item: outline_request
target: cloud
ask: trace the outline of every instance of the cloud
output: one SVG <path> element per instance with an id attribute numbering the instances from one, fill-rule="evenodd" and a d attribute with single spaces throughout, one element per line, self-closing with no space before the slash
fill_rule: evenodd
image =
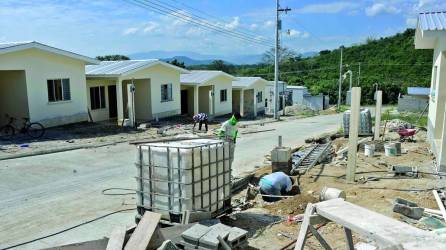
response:
<path id="1" fill-rule="evenodd" d="M 410 27 L 415 27 L 417 24 L 417 18 L 407 18 L 406 21 L 406 25 Z"/>
<path id="2" fill-rule="evenodd" d="M 254 23 L 255 24 L 252 24 L 248 27 L 252 30 L 256 30 L 258 27 L 258 25 Z"/>
<path id="3" fill-rule="evenodd" d="M 135 27 L 131 27 L 129 28 L 128 28 L 123 31 L 123 35 L 127 35 L 136 34 L 139 30 L 139 28 Z"/>
<path id="4" fill-rule="evenodd" d="M 275 23 L 271 20 L 266 21 L 263 25 L 265 28 L 268 28 L 273 26 L 274 24 Z"/>
<path id="5" fill-rule="evenodd" d="M 232 21 L 224 25 L 226 26 L 223 26 L 227 29 L 232 30 L 236 29 L 240 24 L 240 18 L 238 17 L 234 17 Z"/>
<path id="6" fill-rule="evenodd" d="M 386 5 L 383 3 L 376 3 L 371 6 L 367 7 L 365 11 L 367 16 L 374 16 L 385 13 L 390 14 L 397 14 L 401 12 L 401 10 L 400 10 L 395 7 L 390 5 Z"/>
<path id="7" fill-rule="evenodd" d="M 302 32 L 294 29 L 289 29 L 287 33 L 290 36 L 288 37 L 297 38 L 304 38 L 304 39 L 309 37 L 310 35 L 309 33 L 305 31 L 306 32 Z"/>
<path id="8" fill-rule="evenodd" d="M 331 13 L 329 14 L 338 13 L 347 10 L 351 10 L 355 9 L 360 6 L 356 3 L 350 2 L 333 2 L 331 3 L 317 4 L 313 4 L 307 5 L 301 8 L 296 10 L 297 13 L 303 13 L 307 14 L 314 13 Z"/>
<path id="9" fill-rule="evenodd" d="M 147 23 L 143 29 L 143 31 L 144 33 L 153 32 L 159 27 L 159 24 L 155 22 L 151 21 L 148 23 Z"/>

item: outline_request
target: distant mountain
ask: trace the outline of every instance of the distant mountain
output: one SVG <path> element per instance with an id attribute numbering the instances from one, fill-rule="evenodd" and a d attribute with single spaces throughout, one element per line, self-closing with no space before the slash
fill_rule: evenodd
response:
<path id="1" fill-rule="evenodd" d="M 310 52 L 306 52 L 302 53 L 302 57 L 305 58 L 313 57 L 319 55 L 319 52 L 311 51 Z"/>
<path id="2" fill-rule="evenodd" d="M 131 59 L 147 59 L 156 58 L 161 59 L 166 61 L 169 60 L 176 59 L 185 63 L 186 66 L 208 64 L 215 60 L 222 60 L 228 63 L 233 64 L 255 64 L 261 62 L 262 55 L 207 55 L 189 51 L 150 51 L 148 52 L 143 52 L 135 53 L 128 55 Z"/>

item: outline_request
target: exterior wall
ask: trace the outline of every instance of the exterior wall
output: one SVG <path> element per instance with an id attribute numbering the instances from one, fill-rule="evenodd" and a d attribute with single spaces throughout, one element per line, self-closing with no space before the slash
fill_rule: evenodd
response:
<path id="1" fill-rule="evenodd" d="M 87 103 L 89 110 L 90 108 L 90 113 L 94 122 L 109 120 L 109 110 L 110 106 L 108 92 L 108 86 L 112 85 L 116 85 L 116 80 L 114 79 L 92 78 L 88 78 L 86 82 L 87 86 L 86 94 L 87 96 Z M 90 88 L 92 87 L 96 87 L 98 86 L 103 86 L 105 87 L 105 91 L 106 107 L 102 109 L 98 109 L 94 110 L 91 109 Z"/>
<path id="2" fill-rule="evenodd" d="M 295 89 L 289 88 L 291 89 L 287 89 L 292 92 L 291 97 L 292 101 L 292 105 L 302 105 L 303 103 L 304 95 L 307 94 L 308 94 L 308 90 L 306 88 L 300 89 Z"/>
<path id="3" fill-rule="evenodd" d="M 25 71 L 0 71 L 0 126 L 5 124 L 9 121 L 5 114 L 7 114 L 15 118 L 20 119 L 25 117 L 29 117 L 28 108 L 28 103 Z"/>
<path id="4" fill-rule="evenodd" d="M 260 81 L 260 80 L 258 81 L 252 85 L 254 90 L 255 90 L 254 94 L 254 98 L 255 98 L 257 93 L 260 92 L 262 92 L 262 98 L 261 102 L 257 102 L 257 113 L 264 113 L 265 111 L 265 107 L 264 103 L 267 96 L 266 90 L 266 86 L 267 82 L 265 81 Z M 252 103 L 251 105 L 253 105 Z"/>
<path id="5" fill-rule="evenodd" d="M 88 121 L 87 107 L 85 66 L 84 62 L 67 57 L 41 51 L 37 49 L 28 49 L 21 51 L 0 55 L 0 70 L 25 70 L 28 100 L 29 116 L 32 122 L 41 122 L 44 126 L 48 127 L 66 124 L 75 122 Z M 48 79 L 56 79 L 59 78 L 70 78 L 71 100 L 67 101 L 51 103 L 48 101 L 47 82 Z"/>
<path id="6" fill-rule="evenodd" d="M 205 84 L 209 85 L 213 85 L 214 87 L 214 115 L 217 116 L 228 114 L 232 112 L 232 79 L 226 76 L 221 75 L 213 79 L 207 83 Z M 220 91 L 226 89 L 227 91 L 227 101 L 223 102 L 220 99 Z"/>
<path id="7" fill-rule="evenodd" d="M 324 98 L 323 94 L 320 94 L 316 96 L 306 95 L 303 98 L 303 105 L 304 105 L 314 110 L 323 110 L 324 105 Z"/>
<path id="8" fill-rule="evenodd" d="M 150 92 L 151 90 L 150 97 L 151 107 L 152 113 L 150 119 L 162 118 L 180 114 L 181 112 L 181 104 L 180 91 L 181 87 L 180 82 L 180 72 L 174 69 L 161 65 L 157 65 L 152 67 L 121 77 L 122 80 L 139 79 L 146 79 L 150 78 L 150 85 L 151 83 Z M 164 102 L 161 101 L 161 84 L 167 84 L 172 82 L 172 94 L 173 100 Z"/>
<path id="9" fill-rule="evenodd" d="M 428 130 L 428 135 L 431 140 L 436 139 L 441 139 L 442 133 L 444 114 L 445 110 L 446 96 L 446 59 L 444 53 L 446 50 L 446 38 L 444 39 L 439 39 L 436 48 L 434 49 L 433 64 L 433 69 L 436 65 L 438 68 L 438 72 L 436 76 L 432 75 L 431 86 L 431 95 L 429 103 Z M 435 76 L 437 84 L 435 89 L 433 89 L 434 78 Z M 435 97 L 432 96 L 434 92 Z"/>
<path id="10" fill-rule="evenodd" d="M 424 110 L 429 101 L 429 99 L 415 96 L 405 95 L 404 96 L 400 96 L 398 99 L 398 111 L 401 112 L 419 112 Z"/>
<path id="11" fill-rule="evenodd" d="M 243 113 L 245 117 L 250 117 L 254 116 L 254 89 L 250 89 L 248 90 L 244 90 L 243 102 L 243 106 L 244 108 Z"/>
<path id="12" fill-rule="evenodd" d="M 211 109 L 212 107 L 211 101 L 212 99 L 210 97 L 212 89 L 212 86 L 200 86 L 199 89 L 199 112 L 201 113 L 205 113 L 209 115 L 212 115 Z"/>

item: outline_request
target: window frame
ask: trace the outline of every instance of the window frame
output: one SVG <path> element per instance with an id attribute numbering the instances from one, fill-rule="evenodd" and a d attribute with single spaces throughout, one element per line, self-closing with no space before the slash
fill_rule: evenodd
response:
<path id="1" fill-rule="evenodd" d="M 227 89 L 221 89 L 220 92 L 220 102 L 226 102 L 228 101 L 227 92 L 228 92 Z M 221 97 L 223 96 L 224 98 Z"/>
<path id="2" fill-rule="evenodd" d="M 98 110 L 107 109 L 107 105 L 106 100 L 107 100 L 105 86 L 103 85 L 99 85 L 95 86 L 91 86 L 89 89 L 90 95 L 90 108 L 93 112 L 93 110 Z M 98 91 L 98 95 L 99 99 L 98 102 L 93 102 L 93 98 L 91 98 L 96 96 L 94 94 L 92 97 L 92 89 L 96 89 L 97 87 Z M 100 105 L 96 108 L 93 108 L 93 107 L 93 103 Z M 105 99 L 102 99 L 103 98 Z"/>
<path id="3" fill-rule="evenodd" d="M 262 103 L 263 101 L 263 91 L 258 91 L 256 96 L 257 100 L 257 103 Z"/>
<path id="4" fill-rule="evenodd" d="M 165 102 L 169 102 L 173 101 L 173 85 L 172 83 L 168 83 L 166 84 L 161 84 L 160 89 L 161 94 L 160 97 L 162 103 Z M 168 86 L 166 88 L 167 94 L 166 98 L 164 98 L 163 93 L 163 88 L 164 86 Z"/>
<path id="5" fill-rule="evenodd" d="M 50 78 L 52 79 L 47 79 L 47 95 L 48 103 L 52 103 L 50 104 L 57 103 L 70 102 L 71 100 L 71 83 L 70 78 Z M 60 85 L 60 92 L 61 98 L 59 99 L 58 100 L 56 92 L 57 90 L 56 81 L 59 81 Z M 67 81 L 68 85 L 68 91 L 67 93 L 65 87 L 66 86 L 64 86 Z M 51 84 L 52 96 L 50 94 L 50 82 Z M 67 98 L 66 94 L 66 92 L 68 96 Z"/>

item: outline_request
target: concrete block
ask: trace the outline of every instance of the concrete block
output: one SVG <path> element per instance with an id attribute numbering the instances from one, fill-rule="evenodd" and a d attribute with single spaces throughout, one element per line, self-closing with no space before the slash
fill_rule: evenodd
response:
<path id="1" fill-rule="evenodd" d="M 291 158 L 291 148 L 289 147 L 275 147 L 271 152 L 271 162 L 284 162 L 288 163 Z"/>
<path id="2" fill-rule="evenodd" d="M 410 218 L 417 219 L 417 220 L 421 218 L 422 218 L 424 212 L 424 208 L 418 207 L 418 205 L 417 204 L 407 200 L 400 198 L 396 198 L 395 200 L 395 204 L 393 208 L 394 212 L 402 214 Z"/>
<path id="3" fill-rule="evenodd" d="M 211 226 L 211 230 L 204 235 L 199 241 L 199 249 L 210 249 L 215 250 L 219 249 L 220 245 L 220 240 L 219 242 L 218 236 L 220 236 L 223 240 L 227 239 L 229 235 L 229 231 L 226 230 L 222 227 L 216 227 L 212 228 Z"/>
<path id="4" fill-rule="evenodd" d="M 213 229 L 217 229 L 224 232 L 228 230 L 229 234 L 227 240 L 227 241 L 231 247 L 235 247 L 239 245 L 244 241 L 247 240 L 247 235 L 248 231 L 242 229 L 237 227 L 231 227 L 220 223 L 210 227 Z"/>
<path id="5" fill-rule="evenodd" d="M 185 242 L 193 244 L 194 242 L 197 243 L 199 242 L 200 238 L 201 238 L 211 230 L 209 227 L 203 225 L 197 224 L 182 233 L 182 238 L 183 238 Z"/>

